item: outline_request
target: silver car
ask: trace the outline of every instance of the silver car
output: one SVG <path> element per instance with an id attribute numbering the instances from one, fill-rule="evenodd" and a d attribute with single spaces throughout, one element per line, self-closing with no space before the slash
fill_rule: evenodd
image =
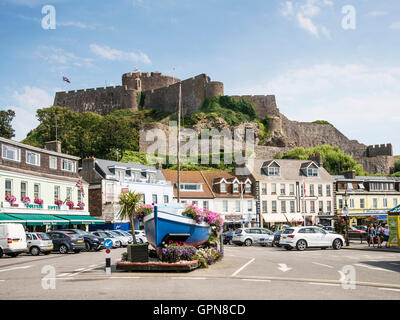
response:
<path id="1" fill-rule="evenodd" d="M 106 239 L 110 239 L 113 241 L 113 245 L 112 248 L 119 248 L 123 245 L 122 244 L 119 238 L 116 236 L 108 232 L 108 231 L 99 230 L 97 231 L 90 232 L 94 235 L 103 238 L 104 240 Z"/>
<path id="2" fill-rule="evenodd" d="M 45 233 L 37 232 L 29 232 L 31 233 L 26 233 L 27 243 L 27 249 L 30 254 L 34 256 L 36 256 L 42 253 L 46 255 L 50 253 L 53 249 L 53 243 L 49 236 Z"/>
<path id="3" fill-rule="evenodd" d="M 250 246 L 254 244 L 259 244 L 263 246 L 267 244 L 271 244 L 273 240 L 274 236 L 273 237 L 273 232 L 267 229 L 254 227 L 252 228 L 242 228 L 235 230 L 232 239 L 233 244 Z"/>
<path id="4" fill-rule="evenodd" d="M 106 231 L 110 234 L 111 234 L 117 238 L 121 243 L 121 246 L 125 247 L 129 244 L 132 244 L 132 238 L 129 237 L 125 235 L 122 235 L 114 230 L 110 230 Z"/>

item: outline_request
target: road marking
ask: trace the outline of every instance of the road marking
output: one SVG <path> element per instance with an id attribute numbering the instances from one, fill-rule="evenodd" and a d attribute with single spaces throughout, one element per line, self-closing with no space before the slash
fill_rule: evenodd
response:
<path id="1" fill-rule="evenodd" d="M 237 270 L 230 276 L 233 277 L 235 276 L 250 264 L 256 259 L 254 258 L 251 259 L 251 260 L 247 262 L 247 263 Z"/>
<path id="2" fill-rule="evenodd" d="M 331 268 L 335 268 L 332 266 L 328 265 L 315 262 L 311 262 L 314 264 L 326 267 Z"/>
<path id="3" fill-rule="evenodd" d="M 176 280 L 205 280 L 208 278 L 196 277 L 171 277 L 171 279 Z"/>
<path id="4" fill-rule="evenodd" d="M 80 271 L 73 273 L 72 273 L 69 275 L 67 276 L 72 277 L 81 273 L 93 270 L 94 269 L 98 266 L 101 266 L 102 264 L 100 265 L 91 265 L 94 267 L 83 268 L 79 269 Z"/>
<path id="5" fill-rule="evenodd" d="M 16 267 L 13 268 L 5 269 L 0 269 L 0 273 L 1 272 L 11 271 L 21 269 L 26 269 L 32 267 L 32 265 L 28 266 Z"/>
<path id="6" fill-rule="evenodd" d="M 271 280 L 261 279 L 241 279 L 239 280 L 245 281 L 260 282 L 271 282 Z"/>
<path id="7" fill-rule="evenodd" d="M 78 272 L 83 270 L 86 268 L 81 268 L 74 270 L 74 272 Z"/>
<path id="8" fill-rule="evenodd" d="M 70 275 L 72 273 L 64 273 L 57 275 L 57 277 L 62 277 Z"/>
<path id="9" fill-rule="evenodd" d="M 277 268 L 283 272 L 289 271 L 293 269 L 291 268 L 290 268 L 285 264 L 279 264 L 279 268 Z"/>
<path id="10" fill-rule="evenodd" d="M 379 288 L 377 289 L 382 290 L 391 291 L 400 292 L 400 289 L 385 288 Z"/>
<path id="11" fill-rule="evenodd" d="M 339 284 L 329 283 L 324 283 L 320 282 L 322 283 L 313 282 L 309 282 L 309 284 L 314 285 L 330 286 L 338 286 L 336 287 L 340 286 Z"/>
<path id="12" fill-rule="evenodd" d="M 385 271 L 388 272 L 394 272 L 394 271 L 381 268 L 377 267 L 373 267 L 368 265 L 362 264 L 353 264 L 356 266 L 367 268 L 371 270 Z"/>
<path id="13" fill-rule="evenodd" d="M 87 268 L 91 268 L 96 267 L 101 265 L 91 265 Z"/>

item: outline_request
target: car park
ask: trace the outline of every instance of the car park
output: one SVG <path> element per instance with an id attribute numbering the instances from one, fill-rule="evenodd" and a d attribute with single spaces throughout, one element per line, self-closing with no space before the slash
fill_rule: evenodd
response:
<path id="1" fill-rule="evenodd" d="M 273 235 L 272 231 L 266 229 L 260 228 L 242 228 L 235 230 L 232 239 L 233 244 L 241 245 L 250 246 L 254 244 L 260 244 L 264 246 L 269 243 L 272 243 L 273 239 Z"/>
<path id="2" fill-rule="evenodd" d="M 122 246 L 121 242 L 118 238 L 107 231 L 102 230 L 99 230 L 91 232 L 93 235 L 103 238 L 104 240 L 109 239 L 111 239 L 113 243 L 112 248 L 118 248 Z"/>
<path id="3" fill-rule="evenodd" d="M 306 227 L 293 227 L 285 229 L 281 236 L 280 243 L 281 246 L 288 250 L 295 248 L 300 251 L 307 249 L 305 248 L 316 247 L 325 248 L 332 247 L 337 250 L 341 248 L 345 242 L 344 238 L 340 235 L 335 233 L 329 233 L 318 227 L 314 227 L 308 226 Z"/>
<path id="4" fill-rule="evenodd" d="M 61 231 L 52 231 L 47 233 L 51 239 L 53 243 L 53 251 L 57 251 L 62 254 L 66 254 L 71 251 L 78 253 L 85 249 L 85 244 L 83 236 L 77 234 L 69 233 Z"/>
<path id="5" fill-rule="evenodd" d="M 36 256 L 40 254 L 41 253 L 46 254 L 44 255 L 50 254 L 53 249 L 53 243 L 49 236 L 46 233 L 42 232 L 28 232 L 30 233 L 26 233 L 27 245 L 27 250 L 31 255 Z"/>
<path id="6" fill-rule="evenodd" d="M 79 235 L 83 236 L 85 244 L 85 251 L 89 251 L 93 250 L 97 251 L 101 250 L 104 246 L 103 245 L 104 239 L 95 235 L 89 233 L 83 230 L 77 229 L 65 229 L 62 231 L 69 233 L 79 234 Z"/>
<path id="7" fill-rule="evenodd" d="M 132 237 L 130 237 L 126 235 L 122 235 L 117 232 L 116 232 L 113 230 L 108 230 L 110 231 L 106 231 L 116 237 L 120 242 L 121 244 L 121 246 L 126 247 L 127 245 L 132 243 Z"/>
<path id="8" fill-rule="evenodd" d="M 24 228 L 22 224 L 5 223 L 0 225 L 0 258 L 5 254 L 11 257 L 15 257 L 22 253 L 22 252 L 26 252 L 27 248 L 26 234 Z"/>

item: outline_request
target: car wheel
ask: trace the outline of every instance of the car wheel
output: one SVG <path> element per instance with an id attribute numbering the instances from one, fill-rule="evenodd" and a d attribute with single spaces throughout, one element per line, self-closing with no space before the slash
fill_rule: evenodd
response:
<path id="1" fill-rule="evenodd" d="M 61 245 L 59 249 L 59 252 L 62 254 L 67 254 L 68 252 L 68 247 L 65 245 Z"/>
<path id="2" fill-rule="evenodd" d="M 342 243 L 340 239 L 335 239 L 333 242 L 333 249 L 337 250 L 341 249 L 342 245 Z"/>
<path id="3" fill-rule="evenodd" d="M 293 247 L 289 246 L 288 246 L 283 247 L 287 250 L 289 250 L 289 251 L 293 249 Z"/>
<path id="4" fill-rule="evenodd" d="M 305 240 L 299 240 L 296 245 L 296 249 L 299 251 L 303 251 L 307 248 L 307 244 Z"/>
<path id="5" fill-rule="evenodd" d="M 30 250 L 30 254 L 34 256 L 38 256 L 40 253 L 40 249 L 37 247 L 31 247 Z"/>
<path id="6" fill-rule="evenodd" d="M 89 242 L 85 242 L 85 251 L 89 252 L 89 250 L 90 252 L 92 248 L 91 247 L 91 246 Z"/>
<path id="7" fill-rule="evenodd" d="M 246 239 L 244 243 L 246 247 L 247 246 L 251 246 L 252 244 L 252 240 L 250 239 Z"/>

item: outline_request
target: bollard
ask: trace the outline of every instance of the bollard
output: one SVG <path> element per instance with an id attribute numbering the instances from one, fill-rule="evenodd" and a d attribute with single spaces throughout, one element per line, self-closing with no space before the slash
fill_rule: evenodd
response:
<path id="1" fill-rule="evenodd" d="M 105 271 L 106 269 L 106 275 L 111 275 L 111 264 L 110 249 L 106 249 L 106 266 Z"/>

